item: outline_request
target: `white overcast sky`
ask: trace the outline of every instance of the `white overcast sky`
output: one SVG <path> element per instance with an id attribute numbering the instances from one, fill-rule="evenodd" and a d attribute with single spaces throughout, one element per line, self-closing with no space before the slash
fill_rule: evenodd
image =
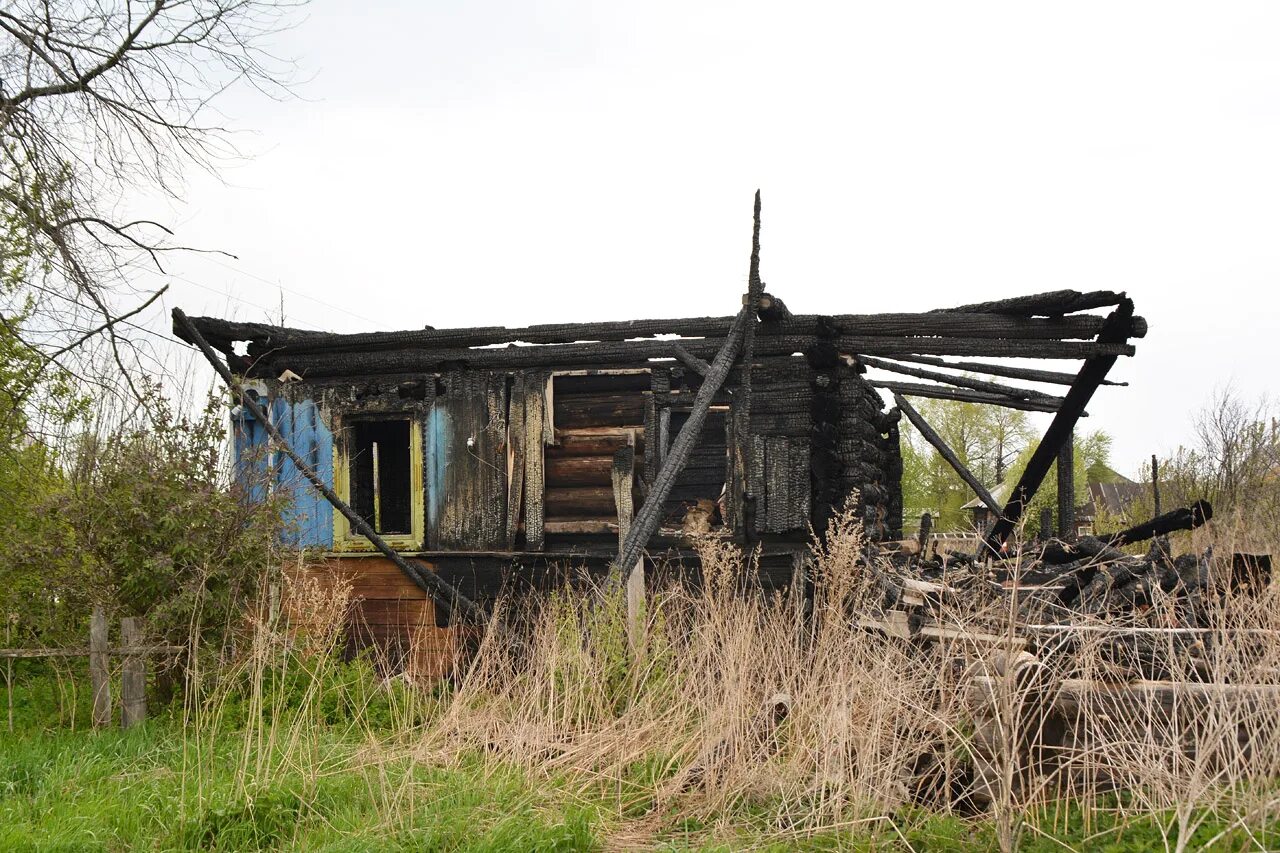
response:
<path id="1" fill-rule="evenodd" d="M 1131 387 L 1102 389 L 1085 424 L 1114 434 L 1116 468 L 1132 476 L 1150 452 L 1167 453 L 1190 436 L 1190 413 L 1228 380 L 1249 393 L 1275 392 L 1280 296 L 1280 3 L 1041 3 L 345 2 L 318 0 L 278 45 L 308 76 L 294 101 L 272 102 L 251 91 L 233 92 L 219 104 L 250 157 L 213 177 L 191 174 L 181 200 L 158 205 L 183 242 L 233 252 L 237 261 L 190 257 L 173 262 L 168 306 L 243 319 L 277 319 L 281 298 L 290 324 L 345 331 L 733 313 L 746 280 L 752 192 L 764 192 L 763 271 L 767 286 L 797 312 L 832 313 L 919 310 L 1057 288 L 1126 290 L 1150 323 L 1150 335 L 1112 373 Z M 151 325 L 167 332 L 167 318 L 156 310 Z"/>

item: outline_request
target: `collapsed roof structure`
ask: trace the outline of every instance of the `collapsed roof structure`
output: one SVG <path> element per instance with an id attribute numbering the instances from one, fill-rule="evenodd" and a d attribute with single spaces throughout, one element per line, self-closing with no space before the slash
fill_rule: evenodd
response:
<path id="1" fill-rule="evenodd" d="M 810 536 L 852 499 L 871 539 L 887 541 L 903 536 L 899 418 L 905 416 L 996 514 L 983 547 L 998 553 L 1056 460 L 1071 453 L 1071 432 L 1118 358 L 1133 355 L 1148 326 L 1125 293 L 1064 290 L 918 313 L 799 314 L 765 289 L 760 274 L 760 207 L 757 193 L 748 289 L 736 314 L 716 317 L 334 334 L 174 313 L 175 335 L 200 347 L 237 397 L 237 458 L 278 485 L 307 479 L 317 491 L 300 494 L 295 513 L 298 545 L 322 549 L 336 560 L 377 552 L 434 602 L 440 625 L 454 609 L 479 621 L 500 577 L 536 571 L 565 558 L 617 574 L 643 577 L 644 556 L 688 555 L 692 537 L 710 535 L 759 546 L 761 572 L 786 585 Z M 1051 413 L 1053 418 L 1006 503 L 997 503 L 910 402 L 911 397 L 941 398 Z M 1058 485 L 1065 525 L 1074 504 L 1069 463 Z M 1004 359 L 1078 361 L 1076 370 L 1025 367 Z M 902 379 L 868 379 L 866 368 L 897 374 Z M 887 410 L 877 390 L 890 391 L 895 405 Z"/>

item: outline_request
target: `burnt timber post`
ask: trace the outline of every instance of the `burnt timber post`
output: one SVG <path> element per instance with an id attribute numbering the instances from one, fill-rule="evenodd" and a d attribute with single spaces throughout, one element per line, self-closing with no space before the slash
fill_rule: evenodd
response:
<path id="1" fill-rule="evenodd" d="M 1004 509 L 1004 514 L 989 531 L 985 544 L 990 550 L 998 552 L 1019 521 L 1026 507 L 1042 483 L 1064 442 L 1068 441 L 1094 392 L 1105 380 L 1118 355 L 1098 354 L 1087 358 L 1065 398 L 1028 463 L 1018 483 L 1013 488 Z M 1127 297 L 1122 297 L 1118 306 L 1107 318 L 1095 342 L 1104 345 L 1125 343 L 1134 329 L 1134 303 Z"/>
<path id="2" fill-rule="evenodd" d="M 1059 450 L 1057 465 L 1058 538 L 1064 541 L 1072 541 L 1076 538 L 1075 517 L 1074 445 L 1074 432 L 1071 432 Z"/>
<path id="3" fill-rule="evenodd" d="M 1043 507 L 1041 511 L 1040 521 L 1039 538 L 1041 541 L 1046 542 L 1052 539 L 1054 535 L 1054 514 L 1052 508 L 1048 507 Z"/>
<path id="4" fill-rule="evenodd" d="M 712 401 L 726 379 L 739 351 L 744 330 L 753 318 L 748 318 L 748 310 L 745 306 L 737 315 L 725 341 L 697 392 L 689 415 L 672 444 L 622 545 L 610 576 L 613 581 L 622 580 L 623 574 L 639 560 L 642 552 L 660 523 L 662 508 L 698 441 Z"/>

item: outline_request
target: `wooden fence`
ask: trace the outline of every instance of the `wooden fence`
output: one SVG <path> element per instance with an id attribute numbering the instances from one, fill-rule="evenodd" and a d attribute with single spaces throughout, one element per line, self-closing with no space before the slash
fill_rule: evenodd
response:
<path id="1" fill-rule="evenodd" d="M 121 707 L 121 725 L 128 729 L 146 719 L 146 700 L 145 695 L 147 658 L 156 655 L 170 655 L 184 652 L 187 647 L 172 645 L 143 645 L 142 621 L 134 616 L 120 619 L 120 646 L 110 647 L 108 620 L 102 608 L 94 608 L 91 616 L 88 647 L 56 649 L 52 648 L 27 649 L 13 648 L 0 648 L 0 659 L 7 659 L 5 682 L 9 729 L 13 730 L 12 661 L 23 658 L 63 658 L 88 657 L 92 695 L 92 721 L 95 728 L 112 725 L 114 714 L 111 690 L 110 659 L 112 655 L 123 656 L 120 685 Z"/>

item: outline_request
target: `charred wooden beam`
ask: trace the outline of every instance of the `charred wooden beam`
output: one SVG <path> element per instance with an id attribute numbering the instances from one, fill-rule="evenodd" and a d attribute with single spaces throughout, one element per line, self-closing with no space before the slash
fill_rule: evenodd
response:
<path id="1" fill-rule="evenodd" d="M 749 265 L 748 290 L 744 297 L 744 307 L 747 312 L 746 323 L 743 333 L 742 360 L 740 382 L 737 397 L 737 407 L 740 420 L 750 432 L 752 400 L 752 381 L 754 368 L 756 332 L 758 324 L 759 306 L 763 292 L 763 283 L 760 276 L 760 247 L 761 203 L 760 190 L 756 191 L 754 204 L 752 247 Z M 754 441 L 745 441 L 740 451 L 748 470 L 756 470 L 762 465 L 761 450 Z"/>
<path id="2" fill-rule="evenodd" d="M 368 375 L 373 374 L 439 372 L 450 367 L 491 368 L 526 368 L 532 366 L 602 365 L 647 367 L 651 360 L 673 358 L 671 341 L 656 340 L 471 349 L 421 350 L 398 350 L 378 352 L 275 354 L 256 363 L 250 374 L 276 376 L 286 368 L 307 379 Z M 835 341 L 841 352 L 875 355 L 893 355 L 908 353 L 1034 358 L 1087 358 L 1101 355 L 1132 356 L 1135 350 L 1130 344 L 1051 340 L 1039 341 L 947 338 L 841 337 Z M 755 342 L 755 357 L 785 355 L 802 352 L 815 341 L 812 337 L 761 334 Z M 702 358 L 713 356 L 726 342 L 722 337 L 680 342 L 689 353 Z"/>
<path id="3" fill-rule="evenodd" d="M 728 374 L 730 368 L 739 351 L 748 321 L 755 322 L 745 307 L 739 314 L 727 340 L 713 362 L 696 395 L 693 408 L 673 443 L 661 468 L 656 476 L 619 552 L 615 568 L 620 577 L 633 567 L 661 521 L 664 505 L 678 476 L 699 439 L 713 398 Z"/>
<path id="4" fill-rule="evenodd" d="M 899 409 L 962 479 L 997 517 L 1003 516 L 1004 510 L 989 492 L 968 469 L 941 437 L 915 408 L 899 394 L 895 394 L 894 398 Z"/>
<path id="5" fill-rule="evenodd" d="M 183 329 L 239 401 L 268 432 L 277 446 L 333 507 L 347 519 L 354 530 L 364 536 L 389 559 L 416 585 L 429 595 L 437 605 L 450 609 L 459 609 L 474 622 L 484 625 L 488 617 L 481 608 L 450 585 L 431 572 L 422 570 L 408 562 L 385 541 L 362 516 L 357 513 L 325 483 L 311 466 L 298 455 L 289 442 L 253 398 L 245 392 L 187 316 L 178 308 L 174 308 L 172 313 L 175 324 Z"/>
<path id="6" fill-rule="evenodd" d="M 963 376 L 957 376 L 911 367 L 872 357 L 859 355 L 857 360 L 870 367 L 920 378 L 927 379 L 977 391 L 1026 400 L 1060 403 L 1062 398 L 1055 397 L 1040 391 L 1009 386 Z"/>
<path id="7" fill-rule="evenodd" d="M 949 362 L 941 358 L 931 356 L 904 354 L 893 357 L 897 361 L 901 361 L 931 365 L 950 369 L 982 373 L 990 375 L 1051 384 L 1072 385 L 1078 374 L 979 362 Z M 1127 386 L 1127 382 L 1106 380 L 1101 384 L 1113 386 Z"/>
<path id="8" fill-rule="evenodd" d="M 206 342 L 215 345 L 220 342 L 247 341 L 257 341 L 281 345 L 315 339 L 327 340 L 333 337 L 332 333 L 255 323 L 239 322 L 210 317 L 187 317 L 188 321 L 206 338 Z M 189 330 L 175 319 L 173 329 L 176 336 L 189 343 L 196 344 Z"/>
<path id="9" fill-rule="evenodd" d="M 705 377 L 710 372 L 710 365 L 704 360 L 695 356 L 682 346 L 678 344 L 672 345 L 672 352 L 678 361 L 701 376 Z"/>
<path id="10" fill-rule="evenodd" d="M 1098 355 L 1088 359 L 1082 367 L 1077 378 L 1029 461 L 1019 481 L 1014 487 L 1005 508 L 1005 515 L 992 526 L 985 543 L 992 549 L 997 551 L 1014 529 L 1027 505 L 1035 495 L 1064 442 L 1069 440 L 1077 422 L 1084 413 L 1085 407 L 1116 361 L 1116 355 Z M 1134 307 L 1132 300 L 1125 298 L 1107 319 L 1107 324 L 1097 338 L 1099 344 L 1119 344 L 1125 341 L 1130 328 Z"/>
<path id="11" fill-rule="evenodd" d="M 865 380 L 870 387 L 884 388 L 896 394 L 983 404 L 995 405 L 1028 411 L 1049 412 L 1058 412 L 1060 398 L 1050 398 L 1056 402 L 1023 400 L 959 388 L 878 380 Z"/>
<path id="12" fill-rule="evenodd" d="M 492 327 L 343 334 L 335 334 L 252 323 L 239 323 L 201 316 L 192 321 L 212 342 L 222 348 L 234 341 L 250 341 L 249 355 L 259 357 L 273 353 L 372 352 L 412 349 L 462 349 L 520 342 L 531 344 L 563 344 L 651 339 L 659 335 L 679 335 L 691 338 L 723 337 L 734 320 L 731 316 L 538 325 L 520 328 Z M 762 333 L 812 335 L 821 322 L 833 322 L 842 334 L 857 336 L 936 336 L 990 339 L 1047 340 L 1090 339 L 1097 333 L 1104 319 L 1090 314 L 1040 319 L 980 312 L 959 311 L 822 316 L 790 314 L 777 298 L 759 296 L 761 316 L 768 321 Z M 1135 317 L 1130 337 L 1141 337 L 1146 331 L 1145 321 Z"/>
<path id="13" fill-rule="evenodd" d="M 941 312 L 988 313 L 1018 316 L 1056 316 L 1103 307 L 1119 306 L 1126 294 L 1107 291 L 1097 291 L 1085 293 L 1073 290 L 1059 290 L 987 302 L 971 304 L 949 309 L 937 309 Z"/>
<path id="14" fill-rule="evenodd" d="M 1044 359 L 1083 359 L 1099 355 L 1132 356 L 1136 350 L 1132 345 L 1104 343 L 1090 341 L 989 339 L 930 337 L 860 337 L 842 336 L 838 341 L 842 352 L 890 356 L 905 354 L 997 357 Z M 781 351 L 787 348 L 784 344 L 776 348 Z"/>
<path id="15" fill-rule="evenodd" d="M 245 330 L 258 332 L 251 337 L 231 340 L 254 340 L 249 354 L 328 352 L 370 352 L 409 349 L 441 349 L 492 346 L 517 342 L 541 345 L 623 341 L 654 338 L 659 335 L 679 335 L 692 339 L 724 336 L 733 322 L 733 316 L 546 325 L 520 328 L 495 327 L 346 334 L 311 333 L 304 337 L 293 338 L 294 330 L 244 324 Z M 813 335 L 823 320 L 833 323 L 842 334 L 876 336 L 935 336 L 992 339 L 1039 340 L 1093 339 L 1105 318 L 1089 315 L 1054 318 L 1022 318 L 983 313 L 895 313 L 833 316 L 789 315 L 784 318 L 772 310 L 763 312 L 772 319 L 760 334 Z M 1146 327 L 1136 319 L 1133 337 L 1141 337 Z"/>
<path id="16" fill-rule="evenodd" d="M 1201 500 L 1189 507 L 1180 508 L 1158 516 L 1148 521 L 1111 535 L 1100 537 L 1111 547 L 1120 547 L 1178 531 L 1195 529 L 1213 518 L 1213 510 L 1209 501 Z"/>
<path id="17" fill-rule="evenodd" d="M 1074 442 L 1074 431 L 1067 436 L 1058 452 L 1057 467 L 1058 537 L 1064 541 L 1072 541 L 1076 538 L 1075 517 Z"/>

